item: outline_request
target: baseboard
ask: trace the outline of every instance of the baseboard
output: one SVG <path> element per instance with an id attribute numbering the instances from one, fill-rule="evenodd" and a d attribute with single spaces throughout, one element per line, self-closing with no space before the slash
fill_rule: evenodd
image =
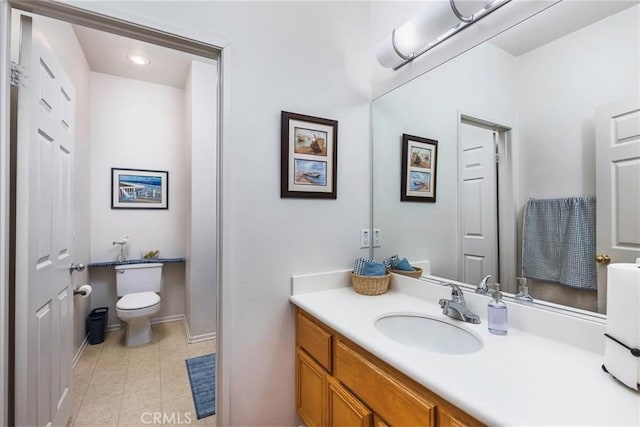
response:
<path id="1" fill-rule="evenodd" d="M 167 323 L 171 322 L 182 321 L 184 322 L 185 317 L 183 313 L 178 315 L 173 315 L 160 317 L 151 319 L 151 325 L 156 324 Z"/>
<path id="2" fill-rule="evenodd" d="M 156 318 L 152 318 L 150 322 L 152 325 L 157 324 L 173 322 L 180 321 L 185 321 L 183 320 L 185 317 L 183 313 L 178 315 L 173 315 L 160 317 Z M 122 330 L 124 326 L 122 321 L 115 324 L 111 324 L 107 326 L 107 331 L 113 331 Z"/>
<path id="3" fill-rule="evenodd" d="M 184 329 L 185 331 L 185 335 L 189 344 L 206 341 L 212 340 L 216 341 L 216 332 L 198 335 L 191 335 L 186 317 L 184 317 L 183 322 Z"/>
<path id="4" fill-rule="evenodd" d="M 107 331 L 114 331 L 121 330 L 122 328 L 122 323 L 119 323 L 115 324 L 111 324 L 107 326 Z"/>
<path id="5" fill-rule="evenodd" d="M 192 335 L 189 329 L 187 320 L 184 314 L 177 315 L 173 315 L 160 317 L 151 319 L 151 324 L 153 325 L 157 324 L 182 321 L 185 333 L 188 343 L 192 344 L 194 343 L 212 340 L 216 341 L 216 332 L 209 333 L 198 335 Z M 115 324 L 107 325 L 107 331 L 114 331 L 121 330 L 123 326 L 122 322 Z M 86 348 L 86 338 L 84 345 Z"/>
<path id="6" fill-rule="evenodd" d="M 72 363 L 72 369 L 74 369 L 79 361 L 88 345 L 88 338 L 89 338 L 88 334 L 87 334 L 84 339 L 74 356 Z"/>
<path id="7" fill-rule="evenodd" d="M 211 333 L 193 336 L 187 336 L 187 340 L 189 344 L 212 340 L 216 341 L 216 331 Z"/>

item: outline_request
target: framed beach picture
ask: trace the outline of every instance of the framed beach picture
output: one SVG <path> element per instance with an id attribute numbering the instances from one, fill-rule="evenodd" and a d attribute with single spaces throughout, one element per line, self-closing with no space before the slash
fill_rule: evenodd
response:
<path id="1" fill-rule="evenodd" d="M 281 198 L 318 198 L 337 199 L 337 133 L 338 125 L 337 121 L 282 111 L 281 116 Z"/>
<path id="2" fill-rule="evenodd" d="M 111 209 L 168 209 L 168 171 L 164 171 L 133 169 L 111 168 Z"/>
<path id="3" fill-rule="evenodd" d="M 401 175 L 401 201 L 426 202 L 436 202 L 436 189 L 437 141 L 425 138 L 404 134 L 402 135 Z"/>

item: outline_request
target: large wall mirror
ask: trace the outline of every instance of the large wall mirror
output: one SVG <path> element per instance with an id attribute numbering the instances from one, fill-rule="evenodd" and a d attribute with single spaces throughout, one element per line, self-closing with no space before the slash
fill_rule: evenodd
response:
<path id="1" fill-rule="evenodd" d="M 634 262 L 640 251 L 640 4 L 628 1 L 563 1 L 375 100 L 372 105 L 373 131 L 373 227 L 381 230 L 382 244 L 373 251 L 379 261 L 396 253 L 413 261 L 430 260 L 433 275 L 476 285 L 485 275 L 492 274 L 506 292 L 517 293 L 516 277 L 528 277 L 529 291 L 534 299 L 599 313 L 606 312 L 606 265 L 608 256 L 614 262 Z M 437 202 L 401 201 L 402 139 L 405 134 L 437 141 Z M 624 146 L 623 158 L 612 152 Z"/>

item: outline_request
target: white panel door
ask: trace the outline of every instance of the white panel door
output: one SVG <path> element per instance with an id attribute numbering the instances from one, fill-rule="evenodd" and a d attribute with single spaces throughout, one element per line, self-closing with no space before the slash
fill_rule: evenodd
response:
<path id="1" fill-rule="evenodd" d="M 596 224 L 596 254 L 601 255 L 608 255 L 612 263 L 633 263 L 640 255 L 640 100 L 636 98 L 601 107 L 596 112 L 596 197 L 597 201 Z M 603 261 L 597 268 L 598 282 L 598 310 L 603 313 L 606 309 L 606 265 Z"/>
<path id="2" fill-rule="evenodd" d="M 16 326 L 15 419 L 17 425 L 33 426 L 66 425 L 71 414 L 72 366 L 73 291 L 70 276 L 71 248 L 73 147 L 74 89 L 45 40 L 33 27 L 31 18 L 21 16 L 20 64 L 25 67 L 28 78 L 27 86 L 18 88 L 16 202 Z"/>
<path id="3" fill-rule="evenodd" d="M 460 146 L 461 194 L 461 252 L 460 256 L 461 282 L 476 284 L 486 275 L 491 274 L 498 280 L 499 272 L 498 268 L 497 203 L 496 141 L 494 132 L 489 129 L 465 123 L 460 123 Z"/>

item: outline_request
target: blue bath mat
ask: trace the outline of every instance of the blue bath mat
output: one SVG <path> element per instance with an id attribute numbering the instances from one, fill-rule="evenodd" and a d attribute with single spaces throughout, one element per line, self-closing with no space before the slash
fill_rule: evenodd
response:
<path id="1" fill-rule="evenodd" d="M 191 358 L 186 360 L 187 369 L 193 397 L 197 415 L 197 419 L 199 419 L 215 414 L 215 354 L 207 354 L 207 355 Z"/>

